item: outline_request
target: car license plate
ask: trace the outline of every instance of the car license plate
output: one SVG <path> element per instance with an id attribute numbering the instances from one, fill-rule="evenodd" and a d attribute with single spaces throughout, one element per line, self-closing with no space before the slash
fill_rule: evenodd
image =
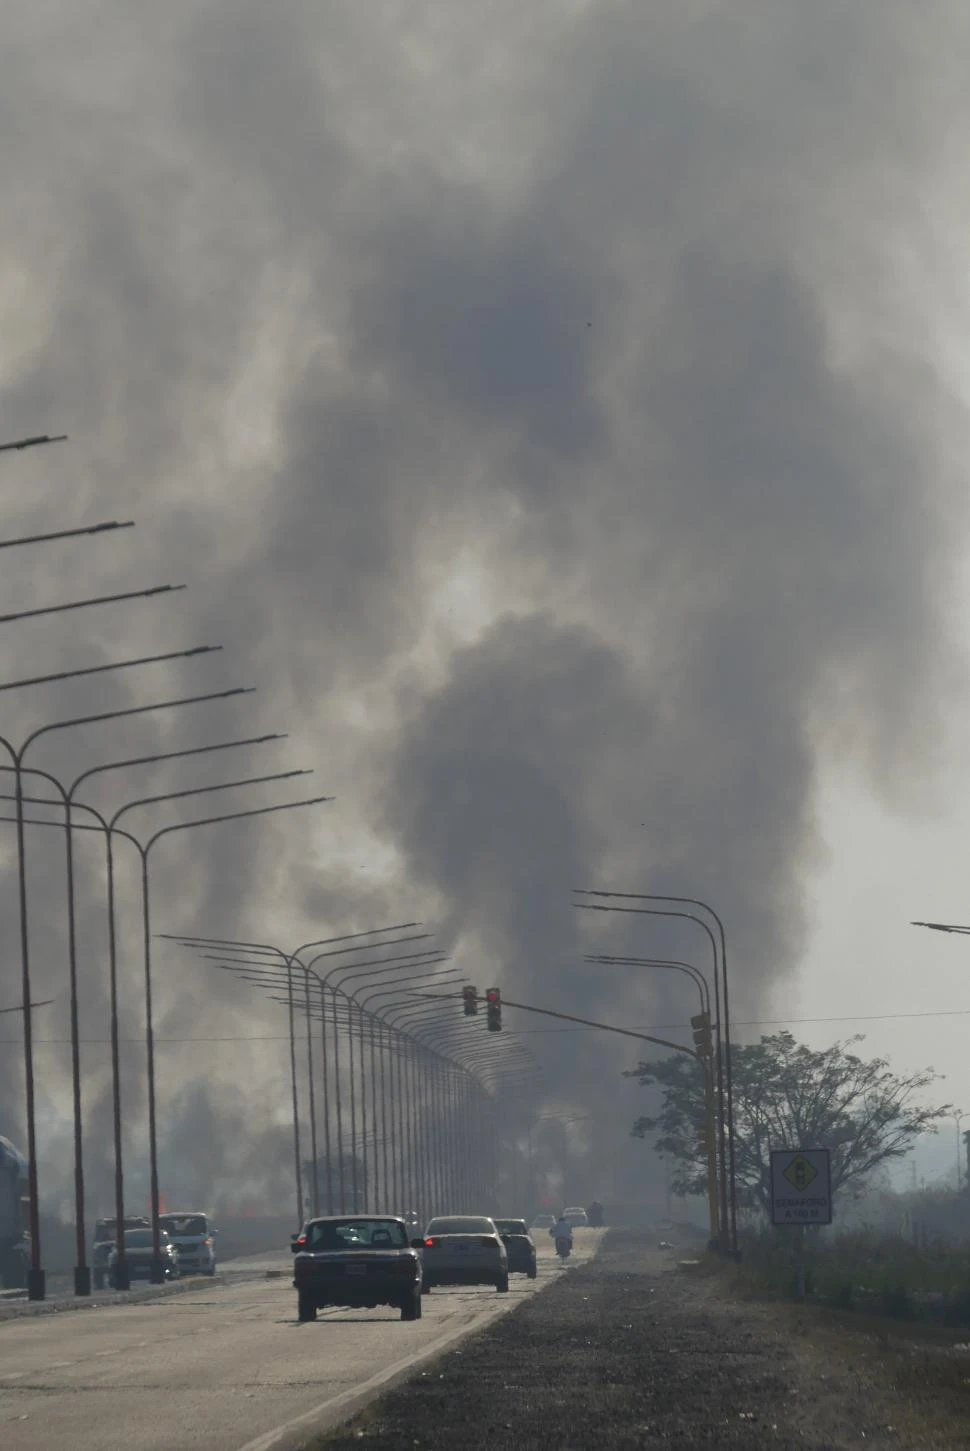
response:
<path id="1" fill-rule="evenodd" d="M 363 1276 L 366 1271 L 366 1266 L 350 1264 L 346 1266 L 346 1273 L 349 1275 Z"/>

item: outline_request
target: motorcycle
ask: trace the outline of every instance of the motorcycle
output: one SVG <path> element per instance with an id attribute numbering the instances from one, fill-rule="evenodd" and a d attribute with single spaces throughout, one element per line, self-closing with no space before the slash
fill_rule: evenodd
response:
<path id="1" fill-rule="evenodd" d="M 556 1252 L 560 1259 L 561 1265 L 565 1265 L 566 1260 L 569 1258 L 573 1245 L 572 1236 L 564 1237 L 557 1237 L 555 1243 Z"/>

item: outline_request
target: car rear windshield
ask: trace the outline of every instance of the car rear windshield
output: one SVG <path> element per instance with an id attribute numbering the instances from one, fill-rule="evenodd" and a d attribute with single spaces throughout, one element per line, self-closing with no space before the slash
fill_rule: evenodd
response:
<path id="1" fill-rule="evenodd" d="M 206 1216 L 197 1214 L 185 1215 L 168 1214 L 160 1217 L 160 1221 L 166 1231 L 171 1235 L 184 1236 L 205 1236 L 208 1232 L 208 1226 Z"/>
<path id="2" fill-rule="evenodd" d="M 314 1222 L 307 1227 L 307 1248 L 312 1250 L 373 1249 L 406 1248 L 410 1245 L 405 1227 L 396 1221 L 390 1220 L 359 1218 L 348 1220 Z"/>
<path id="3" fill-rule="evenodd" d="M 495 1226 L 489 1218 L 469 1217 L 455 1217 L 433 1219 L 428 1226 L 427 1232 L 429 1236 L 440 1235 L 483 1235 L 495 1233 Z"/>
<path id="4" fill-rule="evenodd" d="M 525 1221 L 506 1219 L 498 1219 L 494 1221 L 496 1227 L 500 1233 L 512 1235 L 528 1235 L 528 1229 Z"/>

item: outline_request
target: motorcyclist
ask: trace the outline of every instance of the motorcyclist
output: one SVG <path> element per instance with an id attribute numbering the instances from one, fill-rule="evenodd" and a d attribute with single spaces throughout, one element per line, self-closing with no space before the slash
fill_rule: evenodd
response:
<path id="1" fill-rule="evenodd" d="M 550 1235 L 554 1240 L 557 1253 L 563 1261 L 571 1251 L 573 1246 L 572 1229 L 563 1212 L 558 1217 L 556 1224 L 549 1231 Z"/>

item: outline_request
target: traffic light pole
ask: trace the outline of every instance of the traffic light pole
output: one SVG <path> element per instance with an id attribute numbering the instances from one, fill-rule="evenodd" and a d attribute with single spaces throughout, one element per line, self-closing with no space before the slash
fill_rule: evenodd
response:
<path id="1" fill-rule="evenodd" d="M 714 1110 L 714 1089 L 710 1053 L 706 1049 L 713 1045 L 703 1042 L 704 1034 L 709 1040 L 711 1028 L 708 1014 L 699 1015 L 707 1018 L 706 1028 L 698 1028 L 696 1020 L 691 1020 L 699 1048 L 693 1048 L 651 1035 L 508 999 L 498 999 L 498 990 L 490 989 L 488 996 L 489 1009 L 503 1001 L 505 1006 L 652 1043 L 684 1054 L 695 1060 L 701 1069 L 704 1082 L 705 1120 L 705 1156 L 707 1164 L 708 1193 L 711 1239 L 715 1244 L 718 1240 L 716 1137 L 716 1120 Z"/>

